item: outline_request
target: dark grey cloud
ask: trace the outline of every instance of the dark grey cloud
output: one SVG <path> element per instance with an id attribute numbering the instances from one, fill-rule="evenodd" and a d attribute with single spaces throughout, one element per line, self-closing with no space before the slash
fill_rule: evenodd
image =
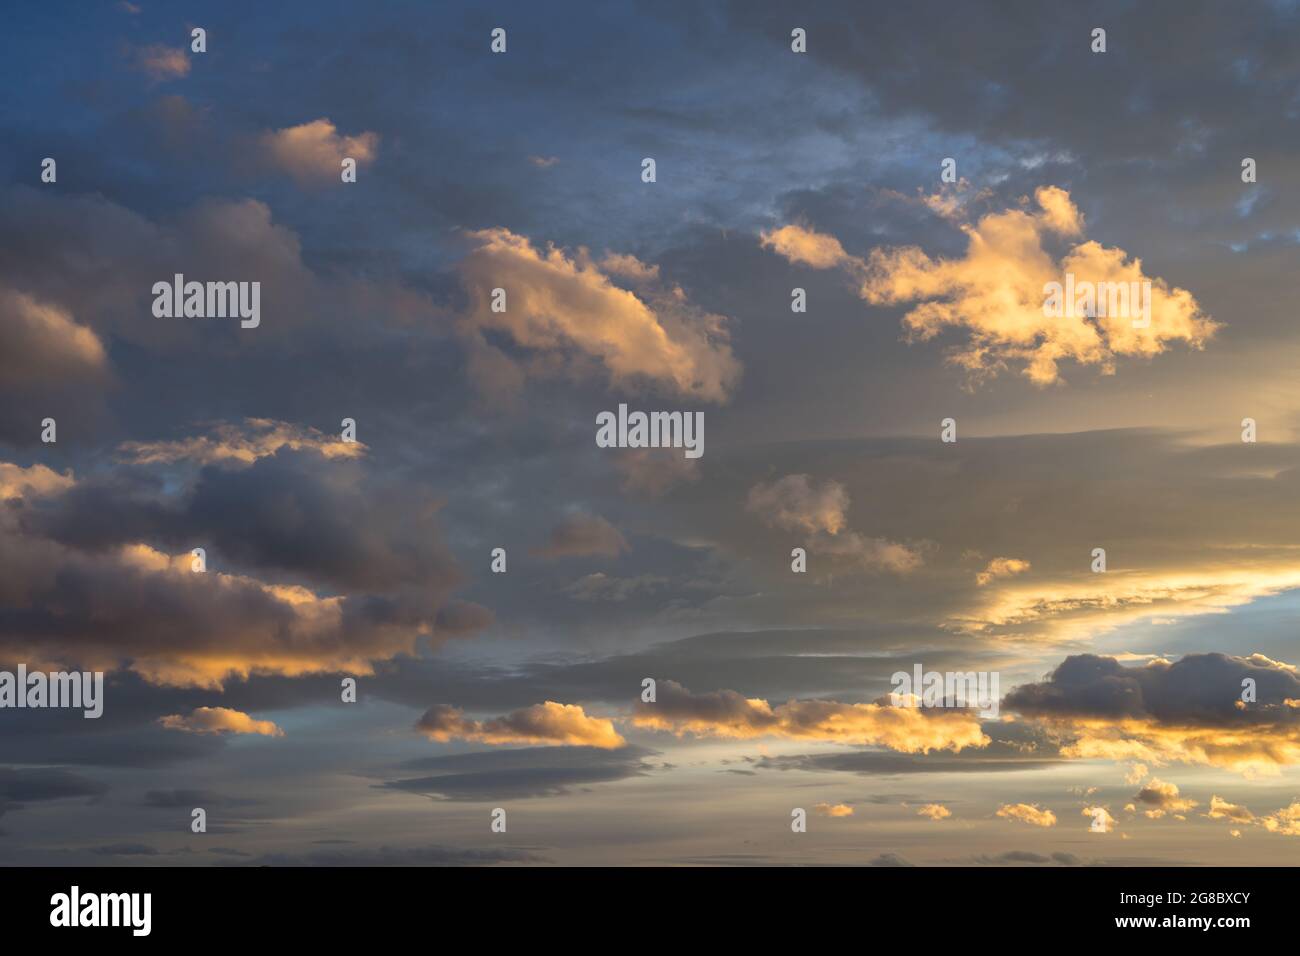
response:
<path id="1" fill-rule="evenodd" d="M 398 847 L 382 846 L 300 852 L 283 852 L 262 854 L 230 865 L 308 867 L 358 866 L 367 867 L 398 867 L 479 866 L 506 863 L 541 863 L 550 862 L 545 857 L 531 850 L 516 848 L 502 848 L 482 849 L 429 845 Z"/>
<path id="2" fill-rule="evenodd" d="M 60 768 L 28 768 L 0 767 L 0 817 L 11 811 L 21 810 L 28 803 L 78 798 L 86 798 L 92 801 L 99 799 L 108 792 L 109 785 Z"/>
<path id="3" fill-rule="evenodd" d="M 1142 666 L 1125 666 L 1112 658 L 1084 655 L 1070 656 L 1042 682 L 1019 687 L 1004 697 L 1004 707 L 1029 717 L 1153 718 L 1165 722 L 1239 726 L 1257 723 L 1295 723 L 1294 710 L 1283 705 L 1286 699 L 1300 699 L 1300 679 L 1293 670 L 1265 660 L 1236 657 L 1220 653 L 1186 655 L 1175 662 L 1156 661 Z M 1257 703 L 1241 706 L 1245 678 L 1256 681 Z"/>
<path id="4" fill-rule="evenodd" d="M 406 763 L 400 770 L 422 772 L 419 777 L 400 777 L 381 784 L 382 788 L 422 794 L 440 799 L 474 801 L 563 795 L 583 786 L 646 775 L 650 769 L 643 761 L 656 752 L 640 747 L 631 746 L 615 750 L 581 747 L 546 747 L 457 754 L 427 758 Z"/>

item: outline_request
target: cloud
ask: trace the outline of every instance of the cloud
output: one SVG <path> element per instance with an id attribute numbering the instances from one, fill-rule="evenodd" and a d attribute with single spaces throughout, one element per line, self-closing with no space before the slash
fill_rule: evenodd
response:
<path id="1" fill-rule="evenodd" d="M 845 486 L 830 480 L 818 487 L 808 474 L 792 474 L 770 483 L 758 483 L 751 488 L 746 499 L 746 510 L 758 515 L 764 524 L 810 535 L 809 545 L 817 554 L 846 559 L 867 569 L 905 573 L 919 567 L 923 560 L 920 553 L 907 545 L 846 530 L 846 514 L 850 502 Z"/>
<path id="2" fill-rule="evenodd" d="M 340 182 L 342 159 L 353 158 L 359 168 L 370 165 L 377 157 L 380 136 L 373 132 L 363 132 L 355 136 L 341 135 L 329 118 L 321 118 L 300 125 L 264 132 L 261 138 L 261 145 L 268 160 L 274 165 L 287 172 L 301 184 L 313 184 L 328 181 Z"/>
<path id="3" fill-rule="evenodd" d="M 800 225 L 789 225 L 761 234 L 760 243 L 790 261 L 817 269 L 827 269 L 851 263 L 856 261 L 847 254 L 839 241 L 832 236 L 821 234 Z"/>
<path id="4" fill-rule="evenodd" d="M 1028 851 L 1009 851 L 994 856 L 980 855 L 973 858 L 977 864 L 992 866 L 1005 866 L 1009 864 L 1019 864 L 1042 865 L 1055 863 L 1065 866 L 1073 866 L 1080 865 L 1080 859 L 1073 854 L 1062 852 L 1056 852 L 1049 855 L 1041 854 Z"/>
<path id="5" fill-rule="evenodd" d="M 442 800 L 465 801 L 494 801 L 563 795 L 595 783 L 610 782 L 646 775 L 651 769 L 644 759 L 655 752 L 629 745 L 614 749 L 583 746 L 547 746 L 453 754 L 409 761 L 401 767 L 403 771 L 420 771 L 424 775 L 390 780 L 382 784 L 382 789 L 427 795 Z"/>
<path id="6" fill-rule="evenodd" d="M 1114 831 L 1116 827 L 1116 821 L 1106 808 L 1098 806 L 1089 806 L 1081 809 L 1081 815 L 1092 818 L 1093 822 L 1089 832 L 1109 833 Z"/>
<path id="7" fill-rule="evenodd" d="M 0 658 L 104 670 L 130 669 L 155 683 L 219 689 L 229 677 L 262 674 L 372 673 L 373 664 L 474 632 L 492 622 L 492 612 L 478 604 L 448 600 L 463 578 L 431 521 L 441 503 L 424 488 L 370 473 L 361 459 L 328 457 L 334 444 L 286 425 L 262 432 L 266 447 L 251 442 L 231 458 L 228 433 L 216 442 L 193 440 L 137 447 L 142 464 L 91 462 L 85 479 L 0 462 L 0 571 L 0 596 L 10 610 L 0 617 Z M 220 462 L 183 470 L 171 466 L 182 453 Z M 196 573 L 190 548 L 205 548 L 207 569 Z"/>
<path id="8" fill-rule="evenodd" d="M 1300 715 L 1284 701 L 1300 696 L 1300 680 L 1291 666 L 1257 655 L 1245 658 L 1214 653 L 1186 655 L 1174 664 L 1160 658 L 1138 667 L 1125 667 L 1112 658 L 1083 655 L 1069 656 L 1044 682 L 1019 686 L 1005 697 L 1002 706 L 1021 715 L 1043 721 L 1063 740 L 1062 755 L 1068 758 L 1128 760 L 1158 766 L 1173 762 L 1213 766 L 1245 773 L 1277 773 L 1279 768 L 1300 762 Z M 1258 703 L 1240 706 L 1244 678 L 1256 680 Z"/>
<path id="9" fill-rule="evenodd" d="M 974 223 L 958 223 L 968 242 L 964 258 L 933 259 L 916 246 L 872 251 L 866 260 L 848 255 L 835 238 L 795 225 L 764 235 L 763 243 L 793 262 L 820 269 L 842 268 L 859 284 L 859 297 L 876 306 L 918 302 L 902 319 L 910 341 L 928 341 L 953 328 L 965 333 L 965 342 L 950 351 L 947 361 L 965 370 L 976 381 L 996 375 L 1009 365 L 1018 365 L 1022 374 L 1038 386 L 1059 382 L 1062 360 L 1098 367 L 1104 374 L 1114 373 L 1119 356 L 1154 357 L 1176 341 L 1201 349 L 1219 326 L 1203 314 L 1192 293 L 1144 273 L 1141 261 L 1120 249 L 1082 240 L 1083 219 L 1067 190 L 1045 185 L 1034 192 L 1035 207 L 987 214 Z M 1151 283 L 1149 326 L 1134 328 L 1135 311 L 1119 315 L 1049 315 L 1045 306 L 1048 283 L 1065 284 L 1067 274 L 1074 276 L 1075 289 L 1082 283 Z M 1045 242 L 1078 239 L 1058 260 L 1053 258 Z M 934 206 L 938 211 L 956 214 L 962 207 Z"/>
<path id="10" fill-rule="evenodd" d="M 642 495 L 653 498 L 660 497 L 677 485 L 699 481 L 701 474 L 699 459 L 688 459 L 674 449 L 629 449 L 621 452 L 614 458 L 614 466 L 622 475 L 621 489 L 626 493 Z"/>
<path id="11" fill-rule="evenodd" d="M 1148 818 L 1159 819 L 1168 814 L 1180 814 L 1197 806 L 1198 802 L 1180 797 L 1177 785 L 1152 778 L 1139 791 L 1133 798 L 1135 802 L 1151 808 L 1143 811 Z"/>
<path id="12" fill-rule="evenodd" d="M 976 575 L 977 584 L 984 586 L 996 579 L 1019 574 L 1029 570 L 1031 566 L 1029 562 L 1021 559 L 999 557 L 991 560 L 983 571 Z"/>
<path id="13" fill-rule="evenodd" d="M 836 535 L 845 527 L 849 498 L 844 486 L 834 481 L 827 481 L 819 488 L 814 486 L 812 478 L 805 474 L 791 474 L 769 484 L 760 483 L 751 488 L 746 503 L 746 509 L 760 515 L 766 523 L 789 530 Z"/>
<path id="14" fill-rule="evenodd" d="M 61 475 L 44 465 L 36 464 L 25 467 L 6 462 L 0 462 L 0 501 L 12 499 L 30 499 L 62 493 L 75 485 L 75 479 L 70 472 Z"/>
<path id="15" fill-rule="evenodd" d="M 844 804 L 839 804 L 819 803 L 813 806 L 814 811 L 820 815 L 826 816 L 834 818 L 845 817 L 853 815 L 854 811 L 854 807 Z"/>
<path id="16" fill-rule="evenodd" d="M 312 850 L 307 852 L 278 852 L 265 854 L 232 864 L 240 866 L 303 867 L 403 867 L 484 866 L 505 863 L 549 863 L 546 858 L 528 850 L 509 848 L 476 849 L 428 845 L 394 847 L 386 846 Z"/>
<path id="17" fill-rule="evenodd" d="M 284 736 L 284 731 L 271 721 L 257 720 L 242 712 L 224 707 L 199 707 L 187 715 L 169 715 L 159 718 L 159 723 L 167 729 L 202 734 L 245 734 L 278 737 Z"/>
<path id="18" fill-rule="evenodd" d="M 923 816 L 933 821 L 939 821 L 951 817 L 951 811 L 945 806 L 941 804 L 926 804 L 917 809 L 918 816 Z"/>
<path id="19" fill-rule="evenodd" d="M 1246 806 L 1231 803 L 1213 794 L 1206 815 L 1210 819 L 1226 819 L 1234 822 L 1250 824 L 1257 821 L 1254 815 Z"/>
<path id="20" fill-rule="evenodd" d="M 552 246 L 540 251 L 526 237 L 502 228 L 467 233 L 474 246 L 459 267 L 472 306 L 463 326 L 476 380 L 484 389 L 517 389 L 528 375 L 554 377 L 565 373 L 586 378 L 590 364 L 602 366 L 612 385 L 626 390 L 648 385 L 669 395 L 709 402 L 726 402 L 739 379 L 741 368 L 730 348 L 725 319 L 692 306 L 681 288 L 660 282 L 657 271 L 628 256 L 616 256 L 597 263 L 583 248 L 571 256 Z M 487 341 L 488 333 L 506 334 L 527 356 L 518 362 Z M 500 287 L 506 291 L 505 311 L 493 311 L 493 290 Z M 637 288 L 635 292 L 616 285 L 614 276 Z"/>
<path id="21" fill-rule="evenodd" d="M 191 67 L 190 58 L 184 49 L 169 47 L 158 43 L 134 50 L 132 61 L 134 68 L 149 75 L 156 82 L 183 78 L 189 75 Z"/>
<path id="22" fill-rule="evenodd" d="M 1300 836 L 1300 800 L 1271 814 L 1259 818 L 1258 823 L 1270 832 L 1290 836 Z"/>
<path id="23" fill-rule="evenodd" d="M 927 753 L 933 750 L 961 750 L 967 747 L 982 748 L 990 741 L 981 731 L 979 719 L 966 711 L 891 706 L 883 703 L 853 704 L 822 700 L 793 700 L 775 707 L 761 699 L 747 699 L 730 689 L 696 695 L 672 680 L 658 682 L 656 703 L 640 703 L 631 720 L 636 727 L 676 734 L 728 739 L 749 739 L 764 737 L 882 746 L 905 753 Z"/>
<path id="24" fill-rule="evenodd" d="M 215 423 L 207 435 L 197 435 L 174 441 L 124 442 L 118 448 L 119 458 L 134 464 L 169 464 L 183 461 L 198 464 L 245 465 L 273 455 L 283 448 L 294 450 L 309 449 L 317 451 L 326 459 L 346 459 L 363 457 L 368 447 L 360 442 L 345 442 L 340 438 L 325 435 L 317 429 L 270 419 L 246 418 L 241 424 Z"/>
<path id="25" fill-rule="evenodd" d="M 547 545 L 537 553 L 549 558 L 600 555 L 613 558 L 630 549 L 624 536 L 603 517 L 579 512 L 567 516 L 551 531 Z"/>
<path id="26" fill-rule="evenodd" d="M 62 427 L 81 414 L 82 405 L 97 407 L 115 381 L 103 341 L 94 330 L 75 321 L 71 310 L 40 297 L 18 291 L 0 278 L 0 438 L 22 444 L 34 444 L 41 433 L 42 419 L 52 416 Z"/>
<path id="27" fill-rule="evenodd" d="M 867 866 L 888 868 L 911 867 L 915 865 L 899 855 L 891 852 L 878 855 L 868 862 Z"/>
<path id="28" fill-rule="evenodd" d="M 39 301 L 30 295 L 0 286 L 0 387 L 7 390 L 46 385 L 63 378 L 105 379 L 108 366 L 107 355 L 103 343 L 93 330 L 77 324 L 66 310 L 56 305 Z"/>
<path id="29" fill-rule="evenodd" d="M 606 749 L 622 748 L 627 742 L 616 731 L 611 720 L 587 715 L 581 706 L 548 701 L 485 721 L 467 719 L 459 709 L 446 705 L 436 705 L 428 709 L 416 724 L 416 729 L 430 739 L 445 742 L 456 739 L 492 744 L 538 744 L 572 746 L 588 746 Z"/>
<path id="30" fill-rule="evenodd" d="M 1003 804 L 996 812 L 996 816 L 1006 819 L 1015 820 L 1036 826 L 1045 828 L 1054 826 L 1058 820 L 1052 810 L 1041 808 L 1035 804 L 1017 803 L 1015 804 Z"/>
<path id="31" fill-rule="evenodd" d="M 94 799 L 104 795 L 109 789 L 107 785 L 59 768 L 24 768 L 0 767 L 0 818 L 10 811 L 21 810 L 27 803 L 82 797 Z"/>
<path id="32" fill-rule="evenodd" d="M 661 589 L 668 583 L 668 579 L 654 575 L 642 575 L 630 578 L 612 578 L 603 572 L 595 572 L 582 577 L 562 590 L 579 601 L 624 601 L 640 593 L 652 593 Z"/>

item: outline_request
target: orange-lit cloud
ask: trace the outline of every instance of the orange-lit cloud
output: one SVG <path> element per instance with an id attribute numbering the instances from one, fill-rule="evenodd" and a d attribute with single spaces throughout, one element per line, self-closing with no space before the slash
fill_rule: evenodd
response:
<path id="1" fill-rule="evenodd" d="M 587 715 L 581 706 L 548 701 L 485 721 L 467 719 L 459 709 L 445 705 L 436 705 L 428 709 L 416 724 L 416 729 L 431 739 L 444 742 L 456 739 L 491 744 L 525 744 L 587 746 L 608 749 L 623 747 L 626 741 L 615 729 L 611 720 Z"/>
<path id="2" fill-rule="evenodd" d="M 1042 808 L 1034 804 L 1017 803 L 1002 805 L 996 812 L 996 816 L 1006 819 L 1018 821 L 1040 827 L 1053 827 L 1057 821 L 1056 815 L 1050 810 Z"/>
<path id="3" fill-rule="evenodd" d="M 674 681 L 660 681 L 655 702 L 640 704 L 630 720 L 639 728 L 693 736 L 732 739 L 767 737 L 883 746 L 896 751 L 911 753 L 986 747 L 991 740 L 981 732 L 979 718 L 964 710 L 891 706 L 885 703 L 853 704 L 821 700 L 794 700 L 774 706 L 761 699 L 748 699 L 729 689 L 696 695 Z"/>
<path id="4" fill-rule="evenodd" d="M 343 158 L 353 158 L 359 168 L 371 164 L 378 154 L 379 134 L 367 131 L 354 136 L 342 135 L 328 118 L 321 118 L 306 123 L 263 133 L 261 143 L 266 156 L 273 164 L 287 172 L 300 183 L 336 182 L 340 180 Z"/>
<path id="5" fill-rule="evenodd" d="M 917 814 L 937 822 L 952 816 L 951 811 L 945 806 L 941 804 L 926 804 L 917 809 Z"/>
<path id="6" fill-rule="evenodd" d="M 1034 205 L 985 215 L 974 223 L 958 223 L 968 242 L 964 258 L 934 260 L 916 246 L 872 251 L 867 259 L 850 256 L 835 238 L 794 224 L 764 235 L 762 243 L 791 261 L 819 269 L 842 268 L 852 275 L 864 300 L 874 305 L 918 304 L 905 314 L 903 323 L 912 341 L 929 341 L 950 328 L 966 332 L 966 341 L 949 352 L 948 360 L 978 380 L 1013 365 L 1038 386 L 1059 381 L 1059 362 L 1072 361 L 1113 373 L 1119 356 L 1152 357 L 1178 341 L 1199 349 L 1214 335 L 1218 325 L 1204 315 L 1191 293 L 1144 273 L 1141 261 L 1120 249 L 1082 240 L 1083 218 L 1066 190 L 1046 185 L 1035 192 Z M 1151 283 L 1150 324 L 1134 328 L 1134 315 L 1049 315 L 1044 307 L 1049 283 L 1064 284 L 1069 273 L 1076 283 Z M 1043 244 L 1061 240 L 1077 240 L 1058 261 Z M 943 215 L 956 216 L 963 206 L 936 204 L 931 207 Z"/>
<path id="7" fill-rule="evenodd" d="M 1152 777 L 1133 798 L 1136 803 L 1150 808 L 1143 811 L 1148 818 L 1159 819 L 1168 814 L 1180 814 L 1197 806 L 1196 801 L 1181 797 L 1178 786 Z"/>
<path id="8" fill-rule="evenodd" d="M 814 809 L 818 814 L 835 818 L 851 816 L 854 812 L 854 807 L 844 804 L 837 804 L 819 803 L 814 806 Z"/>
<path id="9" fill-rule="evenodd" d="M 497 389 L 518 388 L 526 377 L 583 376 L 591 365 L 602 368 L 613 385 L 622 388 L 650 385 L 672 395 L 708 402 L 725 402 L 740 378 L 741 366 L 732 354 L 724 317 L 702 311 L 691 303 L 682 289 L 662 283 L 657 270 L 623 254 L 596 261 L 583 248 L 571 255 L 551 245 L 539 250 L 527 237 L 499 228 L 467 233 L 474 246 L 460 266 L 463 280 L 472 302 L 463 330 L 471 351 L 471 370 L 481 385 Z M 490 344 L 484 332 L 503 332 L 529 354 L 521 364 Z M 493 311 L 493 289 L 506 290 L 505 311 Z"/>
<path id="10" fill-rule="evenodd" d="M 194 710 L 188 715 L 170 715 L 159 718 L 159 724 L 168 729 L 203 734 L 246 734 L 279 737 L 285 733 L 271 721 L 257 720 L 240 711 L 222 707 L 201 707 Z"/>
<path id="11" fill-rule="evenodd" d="M 360 442 L 344 442 L 340 438 L 326 435 L 314 428 L 268 419 L 248 418 L 240 425 L 223 423 L 213 426 L 207 435 L 192 436 L 178 441 L 124 442 L 118 448 L 119 457 L 135 464 L 152 464 L 190 461 L 199 464 L 249 464 L 261 458 L 273 455 L 282 448 L 297 450 L 307 448 L 317 451 L 326 458 L 343 459 L 363 457 L 368 447 Z"/>
<path id="12" fill-rule="evenodd" d="M 75 485 L 75 480 L 70 471 L 62 475 L 44 465 L 35 464 L 25 468 L 8 462 L 0 462 L 0 501 L 18 498 L 33 498 L 56 494 L 67 490 Z"/>
<path id="13" fill-rule="evenodd" d="M 0 387 L 16 389 L 40 386 L 71 378 L 105 380 L 108 367 L 107 353 L 101 340 L 90 328 L 78 324 L 69 312 L 58 306 L 37 299 L 27 294 L 0 286 Z"/>
<path id="14" fill-rule="evenodd" d="M 999 557 L 991 560 L 983 571 L 979 572 L 976 576 L 977 585 L 984 586 L 999 578 L 1007 577 L 1022 573 L 1030 569 L 1030 563 L 1022 559 Z"/>
<path id="15" fill-rule="evenodd" d="M 1107 833 L 1114 832 L 1117 823 L 1106 807 L 1096 806 L 1088 806 L 1081 809 L 1081 816 L 1090 817 L 1093 821 L 1088 831 L 1093 833 Z"/>

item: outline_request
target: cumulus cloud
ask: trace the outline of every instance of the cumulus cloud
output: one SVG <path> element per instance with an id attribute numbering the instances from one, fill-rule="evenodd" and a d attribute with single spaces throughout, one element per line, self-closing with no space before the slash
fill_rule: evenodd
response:
<path id="1" fill-rule="evenodd" d="M 767 737 L 883 746 L 896 751 L 911 753 L 986 747 L 991 740 L 981 732 L 979 718 L 964 710 L 890 706 L 886 703 L 854 704 L 823 700 L 794 700 L 774 706 L 762 699 L 746 698 L 731 689 L 695 694 L 674 681 L 659 681 L 656 702 L 639 704 L 630 721 L 642 729 L 671 732 L 676 735 L 731 739 Z"/>
<path id="2" fill-rule="evenodd" d="M 1216 795 L 1212 795 L 1206 817 L 1213 819 L 1224 819 L 1239 823 L 1251 824 L 1256 821 L 1255 815 L 1245 806 L 1232 803 L 1223 799 Z"/>
<path id="3" fill-rule="evenodd" d="M 602 367 L 612 385 L 625 389 L 649 385 L 671 395 L 711 402 L 725 402 L 739 379 L 741 368 L 731 351 L 725 319 L 692 305 L 681 288 L 662 283 L 656 270 L 629 256 L 616 256 L 597 262 L 583 248 L 571 255 L 553 246 L 538 250 L 528 238 L 504 229 L 488 229 L 467 234 L 474 246 L 459 268 L 472 305 L 462 328 L 470 350 L 471 368 L 481 388 L 516 390 L 529 375 L 549 377 L 565 373 L 585 377 L 589 366 Z M 505 334 L 527 355 L 521 364 L 490 343 L 487 333 Z M 503 288 L 507 295 L 505 311 L 492 311 L 493 290 Z M 617 285 L 616 278 L 636 291 Z"/>
<path id="4" fill-rule="evenodd" d="M 1149 808 L 1143 811 L 1148 818 L 1158 819 L 1168 814 L 1181 814 L 1197 806 L 1196 801 L 1181 797 L 1178 786 L 1152 777 L 1133 798 L 1134 802 Z"/>
<path id="5" fill-rule="evenodd" d="M 445 742 L 455 739 L 492 744 L 535 744 L 594 747 L 608 749 L 624 747 L 627 741 L 615 730 L 612 720 L 587 715 L 581 706 L 548 701 L 485 721 L 467 719 L 459 709 L 446 705 L 436 705 L 428 709 L 416 724 L 416 729 L 430 739 Z"/>
<path id="6" fill-rule="evenodd" d="M 1014 820 L 1041 827 L 1053 827 L 1057 821 L 1056 815 L 1050 810 L 1041 808 L 1035 804 L 1017 803 L 1015 804 L 1003 804 L 996 812 L 996 816 L 1006 819 Z"/>
<path id="7" fill-rule="evenodd" d="M 6 462 L 0 462 L 0 501 L 25 498 L 29 499 L 57 494 L 71 488 L 76 482 L 71 472 L 60 474 L 44 465 L 38 464 L 25 467 Z"/>
<path id="8" fill-rule="evenodd" d="M 60 669 L 132 670 L 152 683 L 220 689 L 230 677 L 373 672 L 374 663 L 410 654 L 491 623 L 487 608 L 447 601 L 463 578 L 430 521 L 438 503 L 423 491 L 372 479 L 359 460 L 328 460 L 319 448 L 282 449 L 235 468 L 204 466 L 189 474 L 155 474 L 155 464 L 90 468 L 82 481 L 39 466 L 0 465 L 0 600 L 11 612 L 0 621 L 0 658 Z M 207 550 L 206 570 L 197 573 L 190 549 L 198 544 Z"/>
<path id="9" fill-rule="evenodd" d="M 809 535 L 809 545 L 819 554 L 847 559 L 864 567 L 904 573 L 921 565 L 923 559 L 918 551 L 907 545 L 846 530 L 846 515 L 850 502 L 847 490 L 839 482 L 828 480 L 819 486 L 807 474 L 792 474 L 770 483 L 758 483 L 749 490 L 745 508 L 770 526 Z"/>
<path id="10" fill-rule="evenodd" d="M 84 405 L 95 410 L 115 380 L 103 341 L 93 329 L 76 321 L 71 310 L 39 296 L 19 291 L 0 277 L 0 438 L 22 444 L 34 444 L 40 435 L 42 419 L 52 417 L 62 425 L 72 417 L 82 417 Z"/>
<path id="11" fill-rule="evenodd" d="M 340 180 L 342 159 L 353 158 L 359 168 L 371 164 L 378 154 L 379 134 L 367 131 L 354 136 L 341 134 L 328 118 L 320 118 L 300 125 L 263 132 L 260 143 L 270 163 L 287 172 L 300 183 L 307 184 Z"/>
<path id="12" fill-rule="evenodd" d="M 1201 349 L 1219 326 L 1204 314 L 1191 293 L 1143 272 L 1142 262 L 1122 250 L 1083 240 L 1083 218 L 1066 190 L 1046 185 L 1035 192 L 1033 205 L 985 215 L 974 223 L 958 222 L 968 244 L 963 258 L 933 259 L 916 246 L 872 251 L 866 260 L 846 253 L 836 238 L 794 224 L 764 235 L 762 243 L 793 262 L 820 269 L 844 268 L 858 284 L 860 297 L 875 306 L 919 302 L 902 319 L 910 341 L 927 341 L 952 328 L 965 333 L 964 343 L 951 349 L 947 360 L 979 380 L 1014 365 L 1035 385 L 1048 385 L 1060 380 L 1059 363 L 1069 360 L 1113 374 L 1120 356 L 1153 357 L 1176 341 Z M 1133 313 L 1089 316 L 1085 314 L 1050 315 L 1044 307 L 1050 282 L 1065 285 L 1067 275 L 1073 275 L 1076 289 L 1083 283 L 1151 283 L 1149 325 L 1134 328 Z M 1074 241 L 1058 260 L 1047 248 L 1048 242 Z M 964 206 L 935 204 L 935 212 L 956 216 Z"/>
<path id="13" fill-rule="evenodd" d="M 271 721 L 255 719 L 243 712 L 225 707 L 198 707 L 186 715 L 175 714 L 161 717 L 158 722 L 167 729 L 200 734 L 244 734 L 279 737 L 284 736 L 284 731 Z"/>
<path id="14" fill-rule="evenodd" d="M 854 807 L 844 804 L 839 804 L 819 803 L 814 806 L 814 811 L 820 815 L 826 816 L 834 818 L 851 816 L 854 812 Z"/>
<path id="15" fill-rule="evenodd" d="M 983 571 L 976 574 L 977 585 L 984 586 L 997 579 L 1023 573 L 1031 568 L 1030 562 L 1021 559 L 1000 557 L 991 560 Z"/>
<path id="16" fill-rule="evenodd" d="M 617 529 L 601 516 L 579 512 L 567 516 L 551 531 L 547 545 L 537 553 L 552 558 L 596 555 L 614 557 L 630 549 L 627 541 Z"/>
<path id="17" fill-rule="evenodd" d="M 945 806 L 937 803 L 924 805 L 917 809 L 917 814 L 937 822 L 952 816 L 951 811 Z"/>
<path id="18" fill-rule="evenodd" d="M 1291 666 L 1257 655 L 1247 658 L 1218 654 L 1190 654 L 1173 663 L 1159 658 L 1139 667 L 1125 667 L 1114 659 L 1081 654 L 1067 658 L 1045 681 L 1018 687 L 1004 698 L 1003 707 L 1043 722 L 1062 740 L 1061 754 L 1067 758 L 1124 760 L 1159 766 L 1174 762 L 1214 766 L 1246 773 L 1277 773 L 1279 768 L 1300 762 L 1300 715 L 1284 701 L 1300 696 L 1300 680 Z M 1242 705 L 1241 696 L 1244 678 L 1256 681 L 1258 703 Z"/>
<path id="19" fill-rule="evenodd" d="M 1103 833 L 1109 833 L 1114 831 L 1117 823 L 1106 807 L 1096 806 L 1088 806 L 1081 809 L 1081 815 L 1092 819 L 1093 823 L 1089 828 L 1090 832 Z"/>
<path id="20" fill-rule="evenodd" d="M 762 246 L 770 249 L 792 262 L 809 266 L 816 269 L 827 269 L 854 262 L 836 238 L 799 225 L 788 225 L 777 229 L 763 232 L 760 241 Z"/>
<path id="21" fill-rule="evenodd" d="M 65 309 L 9 288 L 0 287 L 0 388 L 13 389 L 47 384 L 68 377 L 87 377 L 103 379 L 108 365 L 106 352 L 100 339 L 91 329 L 77 324 Z"/>

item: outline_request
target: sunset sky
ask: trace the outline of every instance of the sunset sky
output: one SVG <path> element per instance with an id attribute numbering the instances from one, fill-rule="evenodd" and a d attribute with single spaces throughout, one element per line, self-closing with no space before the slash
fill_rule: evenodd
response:
<path id="1" fill-rule="evenodd" d="M 1300 409 L 1300 3 L 981 3 L 150 3 L 106 3 L 10 5 L 0 41 L 0 669 L 104 671 L 104 712 L 0 708 L 0 864 L 90 865 L 413 864 L 1291 865 L 1300 859 Z M 703 414 L 703 451 L 597 447 L 597 415 L 628 409 Z M 923 670 L 998 674 L 997 716 L 958 707 L 893 707 L 891 674 Z M 260 283 L 260 321 L 155 314 L 153 285 L 185 280 Z M 1084 280 L 1151 283 L 1150 320 L 1046 313 L 1044 285 Z"/>

